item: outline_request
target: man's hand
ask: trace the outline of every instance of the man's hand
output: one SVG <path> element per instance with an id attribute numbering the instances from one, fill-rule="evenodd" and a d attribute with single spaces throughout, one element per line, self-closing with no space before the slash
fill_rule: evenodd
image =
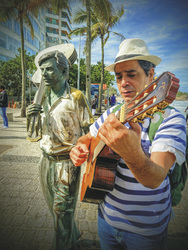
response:
<path id="1" fill-rule="evenodd" d="M 88 150 L 87 146 L 85 144 L 81 144 L 79 145 L 75 145 L 77 146 L 73 147 L 69 154 L 72 161 L 75 166 L 79 166 L 85 162 L 88 156 L 89 151 Z"/>
<path id="2" fill-rule="evenodd" d="M 114 114 L 110 114 L 105 121 L 101 127 L 100 127 L 98 135 L 110 148 L 123 158 L 127 163 L 136 160 L 139 151 L 142 151 L 141 146 L 141 127 L 137 124 L 130 122 L 131 129 L 126 128 L 123 124 L 121 124 Z"/>

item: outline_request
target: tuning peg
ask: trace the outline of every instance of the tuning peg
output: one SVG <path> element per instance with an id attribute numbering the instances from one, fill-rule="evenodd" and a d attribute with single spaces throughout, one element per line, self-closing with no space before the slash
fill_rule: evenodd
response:
<path id="1" fill-rule="evenodd" d="M 169 108 L 166 108 L 163 112 L 162 117 L 165 118 L 166 118 L 170 115 L 171 111 Z"/>
<path id="2" fill-rule="evenodd" d="M 158 114 L 154 114 L 151 121 L 153 123 L 157 123 L 159 121 L 160 117 L 160 115 Z"/>
<path id="3" fill-rule="evenodd" d="M 149 120 L 147 119 L 145 119 L 142 125 L 144 128 L 148 128 L 149 126 Z"/>
<path id="4" fill-rule="evenodd" d="M 144 104 L 143 107 L 143 109 L 146 109 L 148 106 L 148 104 Z"/>
<path id="5" fill-rule="evenodd" d="M 146 112 L 146 117 L 153 118 L 153 117 L 150 113 Z"/>

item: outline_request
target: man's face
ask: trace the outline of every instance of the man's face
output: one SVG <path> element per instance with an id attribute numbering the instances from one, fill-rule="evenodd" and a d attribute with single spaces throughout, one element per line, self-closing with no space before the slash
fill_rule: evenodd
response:
<path id="1" fill-rule="evenodd" d="M 50 58 L 45 60 L 41 63 L 40 67 L 42 74 L 42 78 L 46 86 L 51 86 L 51 87 L 56 85 L 56 83 L 60 82 L 62 77 L 62 73 L 59 70 L 57 66 L 55 58 Z"/>
<path id="2" fill-rule="evenodd" d="M 146 87 L 144 86 L 150 84 L 153 80 L 154 73 L 154 69 L 152 67 L 149 72 L 149 76 L 147 76 L 142 68 L 139 64 L 137 60 L 132 60 L 134 61 L 127 61 L 119 63 L 115 66 L 115 72 L 117 84 L 120 93 L 124 101 L 129 101 L 135 96 L 137 92 L 140 92 Z"/>

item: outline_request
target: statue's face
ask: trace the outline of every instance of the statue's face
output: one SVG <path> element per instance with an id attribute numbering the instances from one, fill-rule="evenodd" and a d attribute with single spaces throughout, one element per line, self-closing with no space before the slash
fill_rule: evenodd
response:
<path id="1" fill-rule="evenodd" d="M 44 82 L 46 86 L 50 86 L 52 87 L 54 86 L 62 80 L 62 74 L 59 70 L 57 66 L 55 58 L 50 58 L 45 60 L 41 63 L 40 67 L 42 74 L 42 79 Z"/>

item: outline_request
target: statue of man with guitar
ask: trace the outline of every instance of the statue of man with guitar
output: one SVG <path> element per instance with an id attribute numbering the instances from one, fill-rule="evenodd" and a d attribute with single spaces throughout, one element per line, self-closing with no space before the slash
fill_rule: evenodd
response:
<path id="1" fill-rule="evenodd" d="M 80 178 L 80 169 L 75 167 L 70 159 L 69 152 L 81 135 L 88 132 L 88 128 L 93 122 L 93 118 L 85 97 L 81 91 L 69 86 L 68 82 L 69 72 L 69 68 L 75 61 L 77 56 L 75 48 L 72 44 L 63 44 L 51 47 L 40 52 L 35 59 L 35 63 L 38 68 L 32 80 L 38 83 L 39 87 L 34 99 L 34 103 L 29 106 L 27 110 L 27 126 L 28 134 L 27 139 L 31 141 L 36 141 L 40 140 L 40 147 L 42 151 L 42 155 L 39 166 L 40 180 L 45 198 L 54 220 L 54 237 L 52 249 L 60 250 L 61 249 L 67 250 L 72 248 L 75 244 L 80 234 L 75 224 L 74 217 L 75 208 L 79 189 Z"/>
<path id="2" fill-rule="evenodd" d="M 150 54 L 144 41 L 140 39 L 126 39 L 121 43 L 114 63 L 104 68 L 109 71 L 115 72 L 118 89 L 124 101 L 121 105 L 112 107 L 103 114 L 95 123 L 90 126 L 90 132 L 79 138 L 76 145 L 71 149 L 70 156 L 75 166 L 79 166 L 86 161 L 86 170 L 83 177 L 81 195 L 82 201 L 99 203 L 98 226 L 98 231 L 102 250 L 123 249 L 142 249 L 153 250 L 166 249 L 167 237 L 167 229 L 171 214 L 171 203 L 170 184 L 168 172 L 172 171 L 176 162 L 180 164 L 185 161 L 186 137 L 186 125 L 184 116 L 177 109 L 167 107 L 175 99 L 179 86 L 179 81 L 172 73 L 166 72 L 154 80 L 154 69 L 162 60 L 158 57 Z M 159 118 L 158 111 L 163 112 L 163 120 L 158 129 L 152 142 L 148 136 L 150 124 L 158 122 Z"/>

